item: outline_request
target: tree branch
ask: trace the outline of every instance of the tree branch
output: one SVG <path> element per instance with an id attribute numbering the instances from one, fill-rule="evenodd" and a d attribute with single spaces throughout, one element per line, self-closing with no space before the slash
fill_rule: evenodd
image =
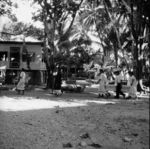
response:
<path id="1" fill-rule="evenodd" d="M 69 33 L 74 22 L 77 12 L 82 4 L 83 2 L 83 0 L 81 0 L 80 4 L 78 6 L 78 10 L 77 8 L 76 12 L 73 13 L 73 17 L 71 22 L 65 34 L 65 35 Z"/>

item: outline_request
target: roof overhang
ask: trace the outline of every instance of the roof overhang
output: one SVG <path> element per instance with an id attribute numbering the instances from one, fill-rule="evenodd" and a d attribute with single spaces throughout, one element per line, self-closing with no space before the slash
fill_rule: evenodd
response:
<path id="1" fill-rule="evenodd" d="M 0 41 L 0 44 L 15 44 L 22 45 L 24 42 L 22 41 Z M 30 42 L 29 41 L 25 42 L 27 45 L 42 45 L 44 43 L 42 41 L 38 42 Z"/>

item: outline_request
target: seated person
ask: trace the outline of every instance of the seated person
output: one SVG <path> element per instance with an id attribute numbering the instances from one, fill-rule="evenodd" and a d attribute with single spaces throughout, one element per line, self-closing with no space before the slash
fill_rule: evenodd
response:
<path id="1" fill-rule="evenodd" d="M 137 87 L 137 91 L 141 93 L 140 94 L 144 93 L 149 92 L 149 88 L 143 85 L 143 82 L 141 78 L 138 82 Z"/>

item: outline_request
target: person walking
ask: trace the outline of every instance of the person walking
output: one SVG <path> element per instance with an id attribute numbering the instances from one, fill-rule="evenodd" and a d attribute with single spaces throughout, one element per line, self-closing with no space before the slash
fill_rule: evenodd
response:
<path id="1" fill-rule="evenodd" d="M 117 98 L 118 100 L 120 94 L 121 95 L 125 98 L 125 94 L 123 93 L 121 89 L 122 89 L 122 76 L 119 70 L 116 72 L 115 84 L 116 86 L 116 94 L 115 98 Z"/>
<path id="2" fill-rule="evenodd" d="M 129 86 L 130 86 L 129 90 L 129 94 L 127 98 L 127 99 L 134 98 L 134 99 L 137 98 L 136 91 L 137 93 L 137 81 L 133 73 L 134 72 L 129 71 L 129 77 L 130 75 L 129 80 Z"/>
<path id="3" fill-rule="evenodd" d="M 107 91 L 106 89 L 107 79 L 106 75 L 103 69 L 100 69 L 100 75 L 98 80 L 99 86 L 98 93 L 98 97 L 104 97 L 106 95 Z"/>
<path id="4" fill-rule="evenodd" d="M 17 85 L 16 89 L 18 93 L 19 94 L 20 94 L 24 95 L 25 87 L 26 75 L 25 70 L 26 69 L 22 68 L 19 78 L 19 81 Z"/>
<path id="5" fill-rule="evenodd" d="M 58 66 L 54 75 L 54 92 L 53 93 L 57 96 L 61 95 L 62 93 L 61 89 L 62 79 L 61 68 Z"/>

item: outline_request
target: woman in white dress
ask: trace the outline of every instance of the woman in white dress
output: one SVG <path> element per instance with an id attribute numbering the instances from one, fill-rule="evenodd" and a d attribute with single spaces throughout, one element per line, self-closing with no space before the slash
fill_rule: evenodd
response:
<path id="1" fill-rule="evenodd" d="M 20 74 L 19 81 L 16 88 L 18 92 L 19 95 L 21 91 L 23 96 L 25 88 L 26 75 L 25 71 L 22 67 L 22 70 Z"/>
<path id="2" fill-rule="evenodd" d="M 98 97 L 104 97 L 107 93 L 106 86 L 107 82 L 107 78 L 105 73 L 104 70 L 100 69 L 100 76 L 98 80 L 99 86 L 98 93 L 99 91 Z"/>
<path id="3" fill-rule="evenodd" d="M 130 86 L 129 90 L 129 94 L 127 98 L 127 99 L 131 98 L 135 98 L 133 99 L 137 98 L 137 94 L 136 96 L 137 90 L 137 81 L 134 75 L 133 76 L 133 72 L 129 72 L 129 77 L 130 75 L 129 80 L 129 86 Z"/>

